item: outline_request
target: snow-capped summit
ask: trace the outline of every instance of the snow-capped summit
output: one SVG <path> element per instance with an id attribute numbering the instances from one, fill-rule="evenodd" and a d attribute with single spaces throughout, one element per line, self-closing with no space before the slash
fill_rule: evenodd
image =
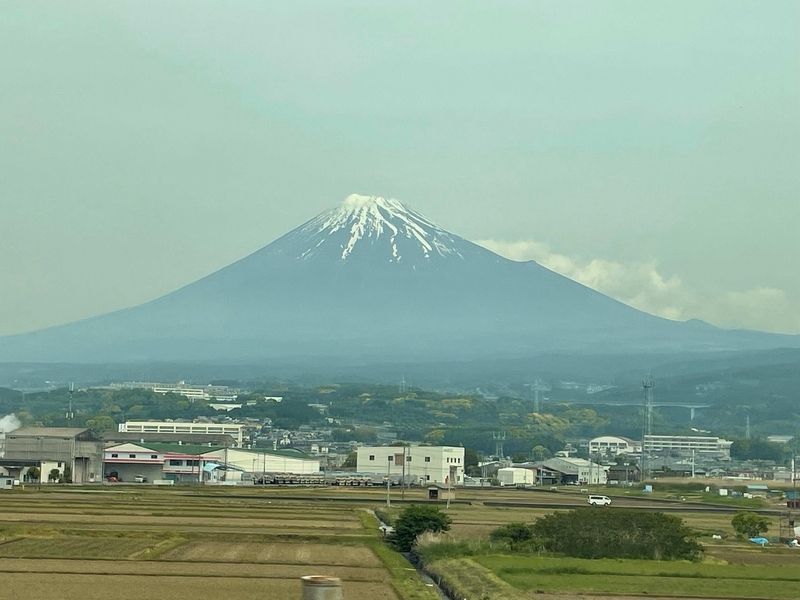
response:
<path id="1" fill-rule="evenodd" d="M 396 199 L 355 195 L 246 257 L 180 289 L 142 305 L 55 328 L 0 339 L 0 363 L 45 362 L 154 362 L 163 361 L 238 364 L 275 360 L 298 365 L 344 363 L 485 361 L 488 366 L 508 358 L 538 361 L 542 355 L 589 356 L 664 354 L 677 351 L 705 352 L 800 347 L 800 338 L 724 330 L 665 320 L 633 309 L 532 262 L 514 262 L 450 233 Z"/>
<path id="2" fill-rule="evenodd" d="M 311 220 L 286 236 L 295 259 L 309 260 L 321 256 L 336 256 L 338 260 L 346 261 L 360 254 L 369 254 L 370 260 L 378 260 L 396 264 L 431 260 L 440 257 L 464 258 L 459 248 L 463 240 L 451 234 L 397 199 L 350 194 L 337 206 Z"/>

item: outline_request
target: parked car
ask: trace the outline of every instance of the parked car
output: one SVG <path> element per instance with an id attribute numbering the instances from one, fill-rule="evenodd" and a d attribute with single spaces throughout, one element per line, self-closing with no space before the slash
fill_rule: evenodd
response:
<path id="1" fill-rule="evenodd" d="M 147 478 L 141 475 L 136 475 L 134 478 L 134 482 L 137 483 L 145 483 L 147 482 Z"/>
<path id="2" fill-rule="evenodd" d="M 611 504 L 611 500 L 608 496 L 593 495 L 589 495 L 587 502 L 592 506 L 607 506 Z"/>

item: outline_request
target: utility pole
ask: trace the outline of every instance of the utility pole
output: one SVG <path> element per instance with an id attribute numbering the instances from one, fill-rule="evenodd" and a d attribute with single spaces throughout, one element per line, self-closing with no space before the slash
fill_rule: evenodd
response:
<path id="1" fill-rule="evenodd" d="M 391 504 L 390 494 L 391 482 L 391 465 L 394 459 L 394 455 L 388 456 L 388 465 L 386 481 L 387 481 L 387 499 L 386 497 L 387 508 L 390 508 Z"/>
<path id="2" fill-rule="evenodd" d="M 65 417 L 69 422 L 74 418 L 73 407 L 73 402 L 74 382 L 70 382 L 68 390 L 69 400 L 69 407 Z"/>
<path id="3" fill-rule="evenodd" d="M 407 460 L 406 451 L 407 447 L 404 442 L 403 449 L 403 461 L 402 470 L 401 493 L 401 501 L 404 500 L 405 485 L 406 479 L 406 464 Z"/>

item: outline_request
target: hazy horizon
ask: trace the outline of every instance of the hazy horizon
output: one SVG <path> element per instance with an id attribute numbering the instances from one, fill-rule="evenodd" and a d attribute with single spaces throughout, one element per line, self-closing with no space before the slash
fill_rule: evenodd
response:
<path id="1" fill-rule="evenodd" d="M 776 2 L 577 3 L 566 6 L 512 2 L 489 5 L 467 2 L 377 7 L 369 2 L 216 5 L 88 2 L 77 6 L 30 3 L 0 7 L 0 62 L 8 84 L 0 88 L 0 155 L 5 169 L 0 184 L 0 335 L 22 333 L 140 304 L 186 285 L 259 249 L 354 192 L 398 198 L 456 234 L 515 260 L 532 260 L 642 310 L 677 320 L 698 318 L 720 326 L 800 334 L 800 279 L 797 275 L 800 172 L 800 4 Z"/>

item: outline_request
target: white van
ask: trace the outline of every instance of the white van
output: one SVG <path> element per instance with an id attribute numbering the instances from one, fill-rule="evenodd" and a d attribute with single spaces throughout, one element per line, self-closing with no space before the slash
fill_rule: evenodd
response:
<path id="1" fill-rule="evenodd" d="M 594 495 L 590 495 L 587 501 L 589 505 L 596 506 L 607 506 L 611 504 L 611 499 L 606 496 Z"/>

